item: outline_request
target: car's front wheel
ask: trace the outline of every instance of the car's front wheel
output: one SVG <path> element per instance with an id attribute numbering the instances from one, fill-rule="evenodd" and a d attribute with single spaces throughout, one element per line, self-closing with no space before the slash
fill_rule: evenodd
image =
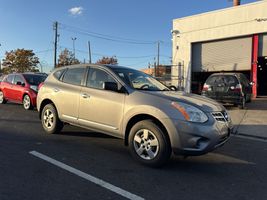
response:
<path id="1" fill-rule="evenodd" d="M 0 104 L 5 104 L 6 102 L 5 97 L 4 99 L 4 94 L 1 90 L 0 92 Z"/>
<path id="2" fill-rule="evenodd" d="M 143 164 L 153 167 L 157 167 L 161 166 L 169 160 L 171 153 L 171 148 L 167 138 L 163 132 L 153 121 L 149 120 L 144 120 L 137 123 L 131 128 L 129 138 L 129 146 L 132 156 Z"/>
<path id="3" fill-rule="evenodd" d="M 29 110 L 33 108 L 30 97 L 28 96 L 30 95 L 25 95 L 23 98 L 23 105 L 24 109 Z"/>
<path id="4" fill-rule="evenodd" d="M 60 132 L 63 127 L 63 124 L 58 117 L 58 114 L 56 109 L 53 104 L 48 104 L 43 108 L 41 116 L 42 125 L 45 131 L 50 134 L 54 134 Z"/>

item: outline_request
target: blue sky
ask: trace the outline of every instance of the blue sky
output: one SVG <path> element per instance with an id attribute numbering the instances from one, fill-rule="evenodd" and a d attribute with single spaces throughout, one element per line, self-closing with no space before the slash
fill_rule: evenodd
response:
<path id="1" fill-rule="evenodd" d="M 232 6 L 232 2 L 228 0 L 123 0 L 47 0 L 43 1 L 33 0 L 0 0 L 0 58 L 4 57 L 5 52 L 19 48 L 32 49 L 40 59 L 46 73 L 51 70 L 53 65 L 53 45 L 54 39 L 53 22 L 57 21 L 60 23 L 59 28 L 59 52 L 65 48 L 73 49 L 72 38 L 76 37 L 75 45 L 77 58 L 82 61 L 85 59 L 88 63 L 88 40 L 91 44 L 92 56 L 93 63 L 103 56 L 116 56 L 120 65 L 129 66 L 138 69 L 147 67 L 148 63 L 153 63 L 157 52 L 157 48 L 156 41 L 162 41 L 160 44 L 160 63 L 165 64 L 170 64 L 171 56 L 171 32 L 173 19 Z M 242 4 L 255 2 L 258 0 L 243 0 Z"/>

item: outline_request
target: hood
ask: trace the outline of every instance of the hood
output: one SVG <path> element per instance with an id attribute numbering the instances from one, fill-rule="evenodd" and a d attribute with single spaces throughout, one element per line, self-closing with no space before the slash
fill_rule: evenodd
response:
<path id="1" fill-rule="evenodd" d="M 188 103 L 197 107 L 206 112 L 210 112 L 219 111 L 225 110 L 225 108 L 219 103 L 214 100 L 211 99 L 203 96 L 190 93 L 190 94 L 182 92 L 176 91 L 157 91 L 155 92 L 147 92 L 150 93 L 152 95 L 160 97 L 171 100 L 169 101 L 174 101 Z"/>

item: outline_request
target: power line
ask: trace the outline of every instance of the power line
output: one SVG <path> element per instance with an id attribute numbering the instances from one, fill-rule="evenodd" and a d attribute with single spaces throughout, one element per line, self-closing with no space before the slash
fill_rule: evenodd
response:
<path id="1" fill-rule="evenodd" d="M 120 37 L 109 35 L 104 34 L 90 31 L 76 27 L 60 23 L 61 26 L 58 27 L 62 30 L 63 30 L 71 32 L 76 33 L 93 37 L 100 39 L 102 39 L 110 41 L 124 43 L 133 44 L 137 44 L 144 45 L 146 44 L 149 45 L 158 43 L 155 41 L 147 41 L 132 39 L 128 38 Z"/>
<path id="2" fill-rule="evenodd" d="M 117 58 L 124 59 L 135 59 L 148 58 L 156 56 L 154 55 L 137 56 L 120 56 L 116 55 Z M 110 55 L 98 53 L 92 53 L 92 55 L 101 56 L 110 56 Z M 81 53 L 88 54 L 88 52 L 83 50 L 77 49 L 76 50 L 76 51 Z M 70 49 L 69 47 L 63 46 L 58 47 L 61 49 L 63 48 Z"/>

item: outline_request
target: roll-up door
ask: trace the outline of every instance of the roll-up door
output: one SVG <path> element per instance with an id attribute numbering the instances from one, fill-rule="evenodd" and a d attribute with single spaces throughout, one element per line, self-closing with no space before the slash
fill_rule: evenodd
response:
<path id="1" fill-rule="evenodd" d="M 265 35 L 260 35 L 259 38 L 259 56 L 263 56 L 261 57 L 265 56 L 263 57 L 267 56 L 267 34 L 263 34 Z"/>
<path id="2" fill-rule="evenodd" d="M 193 72 L 203 72 L 208 71 L 206 72 L 221 71 L 232 71 L 251 70 L 252 41 L 252 37 L 244 37 L 246 38 L 241 38 L 224 40 L 208 42 L 200 43 L 194 43 L 192 46 L 192 66 Z"/>

